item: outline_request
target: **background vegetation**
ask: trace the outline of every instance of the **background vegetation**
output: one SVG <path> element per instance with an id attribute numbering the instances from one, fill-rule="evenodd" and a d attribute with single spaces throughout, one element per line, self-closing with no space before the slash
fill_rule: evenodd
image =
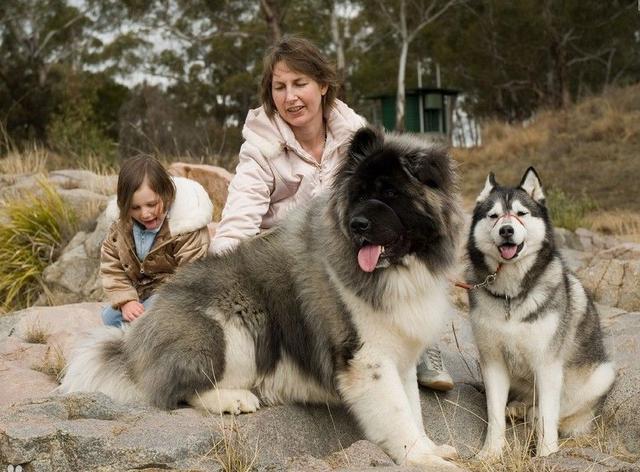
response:
<path id="1" fill-rule="evenodd" d="M 416 63 L 423 64 L 425 87 L 436 84 L 436 63 L 444 85 L 464 92 L 464 111 L 477 121 L 491 119 L 517 124 L 534 120 L 541 109 L 563 108 L 584 97 L 595 95 L 610 87 L 636 83 L 640 77 L 636 0 L 602 2 L 529 0 L 257 0 L 4 0 L 0 8 L 0 123 L 9 139 L 0 147 L 0 154 L 8 152 L 9 143 L 19 147 L 37 144 L 68 159 L 81 160 L 92 154 L 109 163 L 142 151 L 220 164 L 232 169 L 240 141 L 240 129 L 248 109 L 258 105 L 257 89 L 263 52 L 280 34 L 298 33 L 315 40 L 336 62 L 341 76 L 343 97 L 359 112 L 373 119 L 374 102 L 366 96 L 396 92 L 403 44 L 407 44 L 405 83 L 408 88 L 417 86 Z"/>

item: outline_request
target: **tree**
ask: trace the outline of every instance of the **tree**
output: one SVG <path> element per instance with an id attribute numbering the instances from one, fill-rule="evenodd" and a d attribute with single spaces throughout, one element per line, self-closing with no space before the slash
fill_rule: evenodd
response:
<path id="1" fill-rule="evenodd" d="M 395 31 L 394 37 L 400 49 L 397 72 L 396 117 L 395 130 L 404 131 L 405 80 L 407 59 L 410 45 L 421 31 L 427 26 L 435 21 L 453 6 L 461 2 L 461 0 L 396 0 L 392 2 L 385 0 L 378 0 L 377 4 L 388 26 Z M 407 17 L 407 9 L 411 11 Z"/>

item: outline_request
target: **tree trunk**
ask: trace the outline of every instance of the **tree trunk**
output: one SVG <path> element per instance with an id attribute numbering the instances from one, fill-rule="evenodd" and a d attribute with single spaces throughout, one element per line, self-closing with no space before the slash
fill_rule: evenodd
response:
<path id="1" fill-rule="evenodd" d="M 396 103 L 396 116 L 395 131 L 401 132 L 405 130 L 405 87 L 406 65 L 409 45 L 407 41 L 403 41 L 402 45 L 398 70 L 397 92 Z"/>
<path id="2" fill-rule="evenodd" d="M 409 44 L 407 29 L 406 12 L 405 0 L 401 0 L 400 5 L 400 21 L 401 51 L 399 62 L 397 84 L 396 111 L 395 130 L 402 133 L 405 129 L 404 123 L 405 111 L 405 88 L 406 66 Z"/>
<path id="3" fill-rule="evenodd" d="M 338 98 L 344 100 L 346 97 L 346 83 L 345 79 L 346 75 L 345 73 L 346 65 L 344 50 L 344 45 L 337 14 L 337 6 L 335 2 L 332 2 L 331 15 L 331 34 L 333 42 L 336 48 L 336 70 L 338 82 Z"/>
<path id="4" fill-rule="evenodd" d="M 272 43 L 276 43 L 278 41 L 282 38 L 282 30 L 280 24 L 280 14 L 277 3 L 277 0 L 260 0 L 261 8 L 264 14 L 265 20 L 272 33 Z"/>

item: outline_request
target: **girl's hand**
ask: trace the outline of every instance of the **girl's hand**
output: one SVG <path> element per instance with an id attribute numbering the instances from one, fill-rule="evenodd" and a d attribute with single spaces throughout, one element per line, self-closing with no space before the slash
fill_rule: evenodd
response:
<path id="1" fill-rule="evenodd" d="M 133 321 L 139 317 L 144 313 L 144 306 L 140 302 L 132 300 L 122 305 L 121 308 L 124 320 L 129 322 Z"/>

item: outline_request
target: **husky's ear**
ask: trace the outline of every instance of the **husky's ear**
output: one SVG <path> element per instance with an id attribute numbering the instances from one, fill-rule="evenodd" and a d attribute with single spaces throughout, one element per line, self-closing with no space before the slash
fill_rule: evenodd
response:
<path id="1" fill-rule="evenodd" d="M 368 126 L 366 126 L 359 129 L 352 138 L 348 152 L 351 157 L 361 158 L 370 154 L 374 150 L 381 147 L 384 140 L 384 135 L 379 129 Z"/>
<path id="2" fill-rule="evenodd" d="M 490 172 L 485 182 L 485 186 L 477 198 L 475 202 L 480 202 L 485 200 L 489 195 L 494 188 L 498 185 L 495 179 L 495 176 L 493 172 Z"/>
<path id="3" fill-rule="evenodd" d="M 529 167 L 523 176 L 519 187 L 532 197 L 534 201 L 539 202 L 539 203 L 544 201 L 545 197 L 541 184 L 540 180 L 537 173 L 533 167 Z"/>

